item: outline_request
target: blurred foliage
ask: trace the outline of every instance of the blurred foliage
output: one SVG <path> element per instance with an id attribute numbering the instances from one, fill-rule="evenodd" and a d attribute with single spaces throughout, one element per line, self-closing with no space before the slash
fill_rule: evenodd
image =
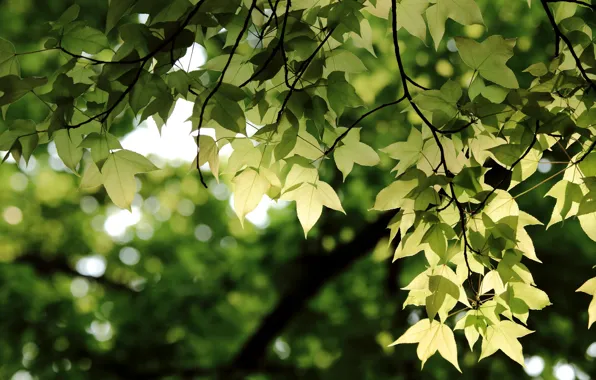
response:
<path id="1" fill-rule="evenodd" d="M 142 176 L 140 193 L 133 202 L 133 214 L 112 207 L 104 190 L 81 192 L 76 178 L 61 166 L 54 149 L 34 157 L 28 165 L 8 163 L 0 167 L 0 306 L 0 379 L 120 379 L 181 378 L 314 379 L 495 379 L 528 378 L 523 369 L 500 353 L 476 364 L 479 351 L 460 350 L 461 375 L 445 360 L 433 356 L 421 372 L 415 350 L 406 346 L 386 347 L 422 315 L 413 308 L 401 309 L 406 294 L 397 290 L 409 283 L 425 263 L 418 257 L 392 263 L 386 239 L 322 285 L 303 307 L 287 308 L 292 317 L 266 349 L 265 356 L 236 374 L 227 367 L 279 302 L 290 304 L 297 285 L 307 284 L 326 264 L 325 258 L 357 239 L 364 225 L 377 217 L 366 211 L 377 192 L 392 180 L 387 170 L 367 170 L 357 166 L 344 186 L 334 170 L 323 168 L 323 177 L 337 188 L 347 214 L 325 213 L 306 241 L 291 207 L 270 208 L 266 229 L 247 223 L 243 230 L 229 205 L 226 178 L 220 185 L 209 179 L 209 190 L 203 190 L 195 172 L 189 173 L 187 165 L 171 166 Z M 545 366 L 540 379 L 554 379 L 554 370 L 569 362 L 578 376 L 596 373 L 595 351 L 585 352 L 596 338 L 586 330 L 585 296 L 573 292 L 592 272 L 594 243 L 585 236 L 574 219 L 546 230 L 542 226 L 529 227 L 542 264 L 528 263 L 538 286 L 548 294 L 553 305 L 546 311 L 534 313 L 527 327 L 538 332 L 523 340 L 525 356 L 543 358 Z M 519 37 L 516 53 L 509 63 L 517 74 L 531 63 L 544 59 L 554 51 L 552 32 L 539 7 L 528 8 L 526 1 L 479 1 L 487 25 L 507 37 Z M 72 2 L 64 0 L 3 0 L 0 4 L 0 37 L 12 41 L 19 52 L 43 48 L 33 43 L 46 33 L 45 22 L 56 19 Z M 457 54 L 443 47 L 432 56 L 418 38 L 404 37 L 401 55 L 414 80 L 436 89 L 453 74 L 466 84 L 470 77 Z M 376 58 L 363 52 L 360 58 L 372 70 L 359 74 L 352 83 L 366 104 L 376 104 L 394 99 L 399 90 L 391 43 L 375 44 Z M 363 123 L 362 140 L 376 147 L 401 136 L 404 132 L 391 126 L 412 121 L 413 114 L 385 109 Z M 546 224 L 555 200 L 543 197 L 549 187 L 545 184 L 518 199 L 521 206 Z M 29 94 L 9 109 L 9 117 L 39 120 L 45 116 L 44 105 Z M 60 64 L 60 54 L 22 56 L 23 75 L 31 75 Z M 101 27 L 108 7 L 105 1 L 76 0 L 87 22 Z M 481 27 L 447 23 L 448 33 L 480 37 L 487 32 Z M 552 173 L 542 173 L 520 187 L 520 192 L 542 182 Z M 120 136 L 133 129 L 132 119 L 122 119 L 118 126 Z M 455 334 L 460 348 L 466 345 L 463 334 Z M 518 76 L 521 85 L 530 83 L 530 75 Z M 383 161 L 380 169 L 390 169 L 392 162 Z M 375 41 L 389 41 L 387 36 L 375 35 Z M 123 231 L 112 230 L 129 222 Z M 552 162 L 562 159 L 553 153 Z"/>

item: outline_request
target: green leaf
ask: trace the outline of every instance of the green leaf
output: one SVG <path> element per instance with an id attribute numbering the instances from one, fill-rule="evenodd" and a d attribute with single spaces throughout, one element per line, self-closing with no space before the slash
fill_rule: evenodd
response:
<path id="1" fill-rule="evenodd" d="M 10 42 L 4 39 L 0 38 L 0 77 L 11 75 L 20 76 L 20 67 L 16 52 L 14 45 Z"/>
<path id="2" fill-rule="evenodd" d="M 78 4 L 73 4 L 63 13 L 57 21 L 56 24 L 57 26 L 62 27 L 67 25 L 71 23 L 76 20 L 79 14 L 80 10 L 80 8 Z"/>
<path id="3" fill-rule="evenodd" d="M 416 164 L 420 160 L 423 147 L 423 140 L 421 132 L 417 128 L 411 127 L 407 141 L 394 143 L 380 150 L 394 159 L 399 160 L 399 163 L 394 167 L 392 171 L 397 171 L 396 176 L 400 176 L 402 174 L 409 168 Z"/>
<path id="4" fill-rule="evenodd" d="M 433 293 L 426 298 L 426 307 L 427 313 L 430 319 L 434 319 L 436 315 L 445 301 L 447 295 L 451 296 L 454 300 L 458 300 L 460 296 L 459 287 L 454 282 L 443 276 L 439 275 L 434 275 L 429 277 L 429 290 Z"/>
<path id="5" fill-rule="evenodd" d="M 128 14 L 133 5 L 139 1 L 137 0 L 110 0 L 110 2 L 107 13 L 106 24 L 106 35 L 117 25 L 121 18 Z"/>
<path id="6" fill-rule="evenodd" d="M 381 211 L 396 209 L 401 207 L 406 199 L 405 196 L 412 190 L 420 184 L 418 178 L 412 178 L 410 179 L 401 179 L 394 182 L 379 192 L 376 198 L 373 208 L 374 210 Z"/>
<path id="7" fill-rule="evenodd" d="M 281 140 L 274 148 L 274 156 L 277 161 L 284 158 L 295 148 L 298 137 L 298 132 L 295 128 L 290 128 L 283 133 Z"/>
<path id="8" fill-rule="evenodd" d="M 79 147 L 90 149 L 93 160 L 97 166 L 97 167 L 101 169 L 111 150 L 122 149 L 122 146 L 116 137 L 109 133 L 101 134 L 94 132 L 87 135 L 79 145 Z"/>
<path id="9" fill-rule="evenodd" d="M 397 3 L 397 7 L 396 9 L 398 26 L 404 28 L 412 35 L 418 38 L 424 42 L 426 41 L 426 24 L 422 16 L 422 15 L 430 3 L 425 0 L 404 0 Z"/>
<path id="10" fill-rule="evenodd" d="M 84 52 L 91 54 L 95 54 L 109 48 L 109 44 L 106 36 L 98 30 L 88 26 L 82 25 L 77 25 L 64 34 L 61 41 L 62 47 L 74 54 L 81 54 Z"/>
<path id="11" fill-rule="evenodd" d="M 102 176 L 102 181 L 111 200 L 119 207 L 130 210 L 133 199 L 137 189 L 135 174 L 153 171 L 158 169 L 153 163 L 143 156 L 137 153 L 127 150 L 120 150 L 110 154 L 102 168 L 101 172 Z"/>
<path id="12" fill-rule="evenodd" d="M 468 38 L 460 37 L 455 38 L 457 48 L 462 59 L 466 65 L 475 70 L 484 78 L 506 88 L 514 89 L 519 87 L 515 74 L 511 69 L 506 66 L 506 62 L 513 56 L 513 48 L 515 45 L 515 39 L 505 39 L 501 36 L 495 35 L 487 38 L 481 44 Z"/>
<path id="13" fill-rule="evenodd" d="M 78 173 L 76 168 L 80 161 L 83 155 L 83 149 L 78 146 L 82 140 L 81 134 L 76 132 L 70 133 L 67 129 L 62 129 L 54 132 L 54 139 L 57 151 L 59 156 L 65 165 L 75 173 Z"/>
<path id="14" fill-rule="evenodd" d="M 426 10 L 426 15 L 430 32 L 435 44 L 435 49 L 437 49 L 443 37 L 445 30 L 445 23 L 449 18 L 463 25 L 484 24 L 480 10 L 474 0 L 436 0 L 436 4 L 433 5 Z"/>
<path id="15" fill-rule="evenodd" d="M 353 53 L 347 50 L 342 49 L 338 49 L 333 52 L 327 56 L 326 62 L 326 66 L 330 67 L 333 71 L 341 71 L 349 73 L 359 73 L 368 71 L 368 70 L 361 60 Z"/>
<path id="16" fill-rule="evenodd" d="M 215 95 L 215 106 L 211 112 L 211 116 L 218 124 L 224 128 L 237 133 L 245 133 L 246 123 L 245 115 L 238 103 L 221 96 Z"/>
<path id="17" fill-rule="evenodd" d="M 364 166 L 373 166 L 378 164 L 380 159 L 377 153 L 369 146 L 359 141 L 359 130 L 353 128 L 342 142 L 345 144 L 335 149 L 334 154 L 334 158 L 338 169 L 342 172 L 344 181 L 352 170 L 354 163 Z M 337 133 L 341 133 L 340 129 Z"/>
<path id="18" fill-rule="evenodd" d="M 442 86 L 440 90 L 429 90 L 421 92 L 414 98 L 414 102 L 422 109 L 432 112 L 432 123 L 437 126 L 441 126 L 452 120 L 459 112 L 457 103 L 463 94 L 460 86 L 456 82 L 449 80 Z"/>
<path id="19" fill-rule="evenodd" d="M 103 181 L 102 174 L 94 163 L 90 163 L 85 169 L 81 180 L 80 187 L 82 189 L 89 189 L 97 187 L 102 185 Z"/>
<path id="20" fill-rule="evenodd" d="M 47 82 L 47 78 L 40 78 L 34 77 L 22 78 L 22 79 L 15 75 L 7 75 L 9 76 L 0 77 L 0 92 L 2 95 L 0 98 L 0 107 L 9 104 L 13 103 L 35 88 L 45 85 Z"/>
<path id="21" fill-rule="evenodd" d="M 345 108 L 348 107 L 355 107 L 361 105 L 362 101 L 358 95 L 357 95 L 353 86 L 345 80 L 345 73 L 343 72 L 335 71 L 328 75 L 328 88 L 327 86 L 328 101 L 331 108 L 335 111 L 338 116 L 342 115 Z"/>

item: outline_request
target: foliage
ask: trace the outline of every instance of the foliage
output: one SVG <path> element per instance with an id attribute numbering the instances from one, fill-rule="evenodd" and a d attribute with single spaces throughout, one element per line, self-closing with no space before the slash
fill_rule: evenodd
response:
<path id="1" fill-rule="evenodd" d="M 474 0 L 399 1 L 287 1 L 189 0 L 140 2 L 132 0 L 110 2 L 103 31 L 80 20 L 77 4 L 67 9 L 57 21 L 51 23 L 42 51 L 19 52 L 5 39 L 0 40 L 0 102 L 8 129 L 0 135 L 0 149 L 17 160 L 29 161 L 38 145 L 53 141 L 65 166 L 82 177 L 81 188 L 104 187 L 115 205 L 130 209 L 136 190 L 135 174 L 157 169 L 146 157 L 122 148 L 116 126 L 120 120 L 133 116 L 139 123 L 151 117 L 161 129 L 179 98 L 195 103 L 191 119 L 198 149 L 195 165 L 204 186 L 204 163 L 215 177 L 219 177 L 219 151 L 229 143 L 234 149 L 225 171 L 234 187 L 234 208 L 241 223 L 266 195 L 275 200 L 295 201 L 299 220 L 306 236 L 321 216 L 323 207 L 345 212 L 335 189 L 320 174 L 336 166 L 347 183 L 355 165 L 383 167 L 380 152 L 397 161 L 395 179 L 377 194 L 372 210 L 391 212 L 389 226 L 395 246 L 394 260 L 424 253 L 426 265 L 405 288 L 409 293 L 404 305 L 424 306 L 428 317 L 409 328 L 394 344 L 418 343 L 417 354 L 422 363 L 437 352 L 459 369 L 454 331 L 462 329 L 471 348 L 482 337 L 480 360 L 500 350 L 523 365 L 522 347 L 518 339 L 532 332 L 525 327 L 530 310 L 540 310 L 551 304 L 547 294 L 537 288 L 527 260 L 540 262 L 526 227 L 541 223 L 519 207 L 516 199 L 534 188 L 515 194 L 517 187 L 529 181 L 546 152 L 562 150 L 567 157 L 559 179 L 546 195 L 556 199 L 548 227 L 576 216 L 587 236 L 596 241 L 596 181 L 595 96 L 596 60 L 593 36 L 593 4 L 581 1 L 544 1 L 527 4 L 541 9 L 555 40 L 554 57 L 529 65 L 523 73 L 509 68 L 517 40 L 494 34 L 480 41 L 448 34 L 445 28 L 453 21 L 462 25 L 485 24 L 480 8 Z M 403 61 L 402 29 L 427 44 L 427 26 L 435 50 L 452 41 L 464 67 L 471 73 L 464 85 L 452 79 L 431 90 L 411 76 Z M 366 103 L 357 91 L 352 80 L 369 69 L 355 49 L 377 57 L 378 45 L 389 32 L 392 36 L 394 74 L 403 95 L 380 105 Z M 362 141 L 361 121 L 392 108 L 412 115 L 412 123 L 391 126 L 399 131 L 383 146 L 373 146 Z M 22 55 L 54 53 L 68 59 L 49 75 L 21 77 L 19 60 Z M 49 110 L 41 121 L 8 118 L 9 106 L 31 93 Z M 188 72 L 177 62 L 196 43 L 204 47 L 209 59 L 200 69 Z M 594 296 L 594 277 L 577 290 Z M 589 326 L 595 321 L 594 300 L 589 308 Z M 529 85 L 520 85 L 522 75 L 532 75 Z M 138 22 L 137 14 L 149 14 L 147 23 Z"/>

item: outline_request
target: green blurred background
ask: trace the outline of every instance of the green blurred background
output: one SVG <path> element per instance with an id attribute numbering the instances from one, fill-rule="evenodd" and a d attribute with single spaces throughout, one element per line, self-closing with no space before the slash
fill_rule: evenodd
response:
<path id="1" fill-rule="evenodd" d="M 62 166 L 53 146 L 41 146 L 27 166 L 9 161 L 0 167 L 0 379 L 180 379 L 184 378 L 311 379 L 524 379 L 589 379 L 596 371 L 596 334 L 586 328 L 589 297 L 573 291 L 592 275 L 596 245 L 585 236 L 574 219 L 553 227 L 533 226 L 530 231 L 542 264 L 527 262 L 538 286 L 549 294 L 553 306 L 531 314 L 528 325 L 535 333 L 521 340 L 528 363 L 526 370 L 499 353 L 478 363 L 479 345 L 470 353 L 462 333 L 456 333 L 463 376 L 436 354 L 421 372 L 414 345 L 386 346 L 424 315 L 421 309 L 401 307 L 407 292 L 400 291 L 424 266 L 421 256 L 391 264 L 391 251 L 382 235 L 385 220 L 374 222 L 380 215 L 368 211 L 377 192 L 391 181 L 389 158 L 383 157 L 381 168 L 356 168 L 344 184 L 330 161 L 321 167 L 322 177 L 338 190 L 348 216 L 327 210 L 306 241 L 292 205 L 263 203 L 243 230 L 231 209 L 227 176 L 220 184 L 211 179 L 206 191 L 179 148 L 189 143 L 188 127 L 178 113 L 163 131 L 167 142 L 160 143 L 154 125 L 126 139 L 123 147 L 148 153 L 163 170 L 143 176 L 132 213 L 112 207 L 104 191 L 84 192 L 78 189 L 78 178 Z M 519 38 L 510 66 L 518 73 L 534 62 L 547 59 L 553 51 L 553 35 L 539 5 L 529 9 L 526 0 L 479 0 L 490 33 Z M 0 5 L 0 37 L 13 41 L 19 53 L 43 48 L 45 23 L 57 18 L 73 0 L 1 0 Z M 394 100 L 400 91 L 386 21 L 372 18 L 377 58 L 362 49 L 355 49 L 370 71 L 351 78 L 360 96 L 370 105 Z M 404 33 L 403 56 L 407 69 L 419 83 L 438 89 L 449 76 L 465 85 L 470 77 L 453 48 L 453 42 L 443 43 L 438 52 Z M 363 123 L 362 140 L 380 149 L 407 132 L 403 126 L 416 119 L 398 109 L 386 109 Z M 547 223 L 555 200 L 543 197 L 551 185 L 547 183 L 519 198 L 521 208 Z M 20 57 L 24 76 L 43 75 L 66 61 L 58 53 L 47 52 Z M 6 119 L 25 118 L 42 121 L 48 109 L 29 94 L 10 108 Z M 83 19 L 102 30 L 107 7 L 107 0 L 77 0 Z M 488 35 L 483 27 L 463 27 L 448 21 L 447 36 L 464 35 L 482 39 Z M 518 194 L 556 172 L 559 165 L 543 163 L 540 173 L 512 193 Z M 132 119 L 124 117 L 115 128 L 122 137 L 133 129 Z M 561 162 L 565 156 L 556 151 L 548 159 Z M 529 84 L 530 75 L 517 76 L 522 86 Z M 0 120 L 0 132 L 7 126 Z"/>

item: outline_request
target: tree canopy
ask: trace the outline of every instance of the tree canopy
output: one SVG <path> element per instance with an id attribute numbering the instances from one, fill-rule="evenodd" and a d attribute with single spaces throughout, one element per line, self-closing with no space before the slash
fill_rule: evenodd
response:
<path id="1" fill-rule="evenodd" d="M 533 332 L 529 312 L 549 307 L 555 291 L 584 304 L 568 303 L 588 329 L 596 320 L 596 278 L 589 274 L 593 257 L 575 258 L 571 247 L 548 241 L 569 230 L 577 244 L 593 244 L 596 239 L 596 53 L 594 36 L 596 6 L 589 1 L 321 0 L 113 0 L 101 6 L 88 1 L 62 5 L 56 17 L 26 37 L 0 38 L 0 106 L 2 110 L 0 145 L 4 161 L 26 164 L 48 154 L 39 146 L 50 145 L 66 174 L 44 169 L 31 186 L 11 169 L 4 169 L 13 189 L 5 199 L 22 205 L 4 208 L 6 260 L 52 277 L 62 292 L 52 293 L 39 282 L 5 291 L 5 300 L 19 299 L 16 310 L 29 314 L 27 333 L 19 342 L 35 352 L 48 345 L 65 354 L 61 363 L 52 355 L 25 367 L 43 378 L 78 365 L 98 378 L 163 378 L 169 376 L 238 376 L 261 372 L 269 376 L 312 375 L 308 360 L 294 362 L 302 371 L 267 358 L 266 350 L 273 341 L 280 360 L 287 344 L 279 337 L 295 314 L 329 281 L 366 253 L 375 251 L 356 284 L 338 283 L 334 294 L 318 306 L 331 316 L 337 302 L 357 303 L 363 292 L 382 292 L 377 266 L 392 252 L 388 290 L 392 297 L 402 287 L 399 308 L 417 311 L 409 321 L 401 312 L 394 323 L 363 317 L 393 313 L 381 293 L 352 328 L 375 331 L 382 352 L 407 351 L 400 344 L 417 344 L 415 353 L 422 366 L 437 353 L 461 373 L 463 351 L 469 348 L 476 356 L 465 356 L 466 367 L 499 351 L 523 367 L 525 336 Z M 150 120 L 161 133 L 181 101 L 193 103 L 188 120 L 197 154 L 186 175 L 127 147 L 125 136 Z M 141 202 L 152 216 L 147 243 L 137 228 L 138 248 L 126 245 L 129 241 L 105 243 L 87 214 L 99 212 L 96 198 L 131 212 Z M 92 349 L 77 336 L 88 323 L 96 339 L 117 324 L 124 334 L 140 334 L 155 353 L 138 353 L 141 360 L 165 355 L 157 364 L 126 366 L 143 346 L 129 339 L 116 349 L 109 337 Z M 103 257 L 118 256 L 122 262 L 104 277 L 82 268 L 81 253 L 55 255 L 72 244 L 82 244 Z M 266 197 L 281 204 L 295 203 L 293 216 L 283 207 L 279 221 L 260 233 L 245 220 Z M 345 345 L 337 341 L 313 367 L 336 366 L 339 375 L 348 360 L 358 360 L 358 350 L 336 355 Z M 226 203 L 211 199 L 228 184 L 237 225 L 227 226 Z M 89 288 L 90 277 L 114 296 L 77 297 L 75 287 Z M 54 313 L 57 326 L 71 324 L 70 335 L 43 331 L 43 316 Z M 217 336 L 188 342 L 184 335 L 201 335 L 218 323 L 224 343 L 218 348 Z M 213 313 L 227 316 L 224 323 L 202 318 L 201 309 L 230 307 Z M 139 315 L 109 312 L 115 303 L 122 307 L 132 298 Z M 138 319 L 165 297 L 168 301 L 146 324 Z M 205 59 L 197 68 L 184 67 L 184 59 L 195 54 Z M 150 252 L 141 271 L 127 268 L 145 251 Z M 264 267 L 253 279 L 237 262 Z M 3 281 L 32 274 L 24 269 L 12 273 L 5 267 Z M 542 257 L 540 248 L 550 251 L 555 244 L 564 258 Z M 175 258 L 165 254 L 173 233 L 178 240 Z M 69 286 L 83 317 L 78 317 L 64 288 Z M 37 201 L 27 204 L 17 193 L 35 191 Z M 16 229 L 25 214 L 37 217 L 36 223 Z M 199 240 L 208 256 L 197 258 L 192 246 Z M 242 323 L 244 318 L 266 314 L 259 325 Z M 549 334 L 548 323 L 542 323 L 534 335 Z M 160 210 L 177 208 L 180 215 L 160 215 Z M 268 264 L 267 246 L 279 251 Z M 296 215 L 302 231 L 288 227 Z M 221 234 L 219 247 L 209 242 L 214 234 Z M 392 376 L 387 367 L 371 377 Z M 566 278 L 562 273 L 580 274 L 585 277 Z M 273 288 L 283 295 L 276 304 Z M 189 220 L 199 223 L 193 235 Z M 7 377 L 19 366 L 7 366 Z M 304 338 L 304 347 L 318 344 Z M 226 305 L 214 295 L 227 296 Z M 552 233 L 559 222 L 565 229 Z M 299 328 L 289 335 L 305 335 Z M 573 296 L 573 290 L 590 296 Z"/>

